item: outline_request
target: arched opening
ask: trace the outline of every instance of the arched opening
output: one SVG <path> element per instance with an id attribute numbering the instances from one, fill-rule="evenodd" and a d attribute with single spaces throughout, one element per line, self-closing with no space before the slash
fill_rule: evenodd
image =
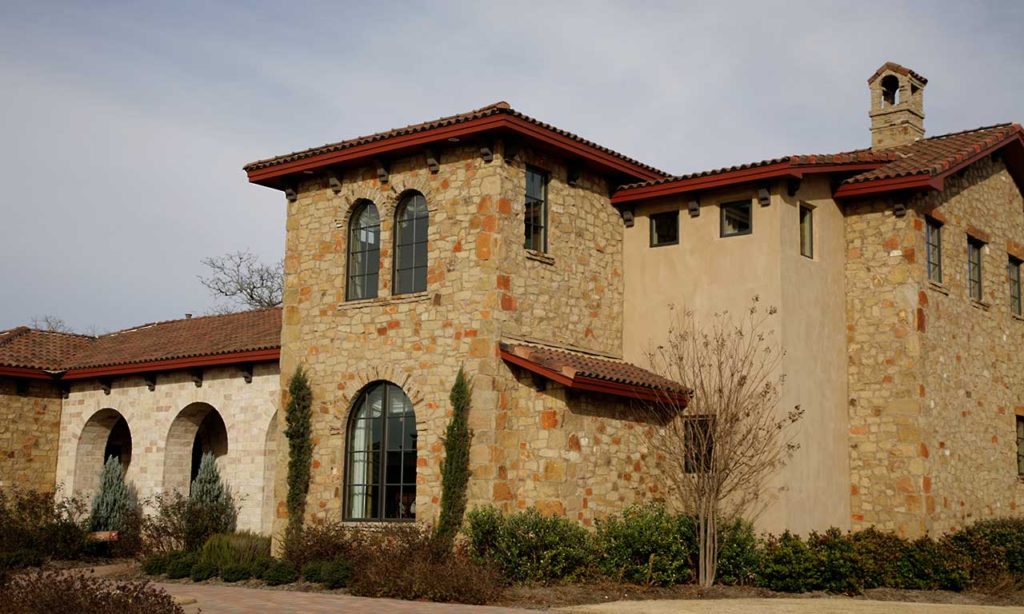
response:
<path id="1" fill-rule="evenodd" d="M 132 441 L 131 432 L 127 422 L 121 413 L 114 409 L 106 408 L 95 413 L 87 421 L 82 430 L 76 452 L 73 491 L 75 495 L 90 495 L 98 487 L 100 474 L 107 459 L 112 456 L 119 460 L 126 475 L 132 459 Z"/>
<path id="2" fill-rule="evenodd" d="M 428 258 L 427 243 L 429 216 L 426 200 L 421 193 L 414 191 L 407 191 L 401 198 L 395 214 L 393 294 L 402 294 L 425 291 L 427 282 L 427 264 Z"/>
<path id="3" fill-rule="evenodd" d="M 883 105 L 888 106 L 892 106 L 899 103 L 899 90 L 900 86 L 898 78 L 894 75 L 891 74 L 884 77 L 881 82 Z"/>
<path id="4" fill-rule="evenodd" d="M 416 497 L 417 432 L 414 409 L 410 400 L 400 387 L 389 382 L 375 382 L 365 388 L 354 404 L 347 430 L 344 514 L 346 520 L 373 520 L 382 521 L 415 519 Z"/>
<path id="5" fill-rule="evenodd" d="M 349 224 L 346 300 L 357 300 L 377 297 L 380 268 L 380 237 L 381 231 L 379 214 L 375 205 L 366 199 L 356 205 Z"/>
<path id="6" fill-rule="evenodd" d="M 275 493 L 277 451 L 278 412 L 275 412 L 270 421 L 265 438 L 264 450 L 263 487 L 262 518 L 261 525 L 263 533 L 268 535 L 272 534 L 275 508 L 276 508 Z"/>
<path id="7" fill-rule="evenodd" d="M 188 494 L 192 480 L 196 477 L 203 453 L 212 453 L 219 461 L 229 453 L 228 438 L 226 426 L 219 412 L 209 404 L 199 402 L 188 405 L 174 418 L 168 433 L 165 455 L 164 484 L 166 491 L 176 490 Z"/>

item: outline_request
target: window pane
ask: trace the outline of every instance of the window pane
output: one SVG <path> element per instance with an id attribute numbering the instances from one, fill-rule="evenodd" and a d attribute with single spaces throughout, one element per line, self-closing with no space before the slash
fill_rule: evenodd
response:
<path id="1" fill-rule="evenodd" d="M 813 210 L 805 206 L 801 206 L 799 213 L 800 217 L 799 221 L 800 227 L 800 249 L 802 255 L 809 258 L 813 258 Z"/>
<path id="2" fill-rule="evenodd" d="M 655 214 L 650 216 L 651 228 L 651 237 L 650 246 L 670 245 L 678 243 L 679 216 L 677 211 Z"/>
<path id="3" fill-rule="evenodd" d="M 380 232 L 379 219 L 375 205 L 367 202 L 353 215 L 349 232 L 348 263 L 347 271 L 348 275 L 346 298 L 351 300 L 377 297 L 377 277 L 380 266 Z"/>
<path id="4" fill-rule="evenodd" d="M 527 168 L 526 174 L 524 248 L 545 253 L 547 247 L 546 233 L 547 219 L 547 202 L 546 193 L 547 175 L 537 169 Z"/>
<path id="5" fill-rule="evenodd" d="M 404 421 L 401 416 L 388 417 L 387 426 L 387 450 L 398 450 L 402 449 Z"/>
<path id="6" fill-rule="evenodd" d="M 416 510 L 416 488 L 415 484 L 407 484 L 402 486 L 401 493 L 402 491 L 401 501 L 403 518 L 414 519 Z"/>
<path id="7" fill-rule="evenodd" d="M 386 457 L 385 480 L 386 485 L 402 483 L 402 452 L 396 452 L 388 451 Z"/>
<path id="8" fill-rule="evenodd" d="M 752 229 L 752 213 L 751 204 L 748 200 L 743 202 L 725 203 L 720 206 L 721 212 L 721 236 L 732 236 L 751 233 Z"/>

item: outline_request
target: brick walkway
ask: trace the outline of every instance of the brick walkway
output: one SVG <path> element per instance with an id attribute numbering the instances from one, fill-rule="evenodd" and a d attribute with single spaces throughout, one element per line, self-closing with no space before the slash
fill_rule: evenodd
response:
<path id="1" fill-rule="evenodd" d="M 276 614 L 308 614 L 347 612 L 373 614 L 440 614 L 450 612 L 454 614 L 519 614 L 537 611 L 505 608 L 403 601 L 386 599 L 375 599 L 328 593 L 308 593 L 292 591 L 195 584 L 155 583 L 176 597 L 195 599 L 195 603 L 183 605 L 187 614 L 195 614 L 200 608 L 203 614 L 239 614 L 253 612 L 272 612 Z"/>

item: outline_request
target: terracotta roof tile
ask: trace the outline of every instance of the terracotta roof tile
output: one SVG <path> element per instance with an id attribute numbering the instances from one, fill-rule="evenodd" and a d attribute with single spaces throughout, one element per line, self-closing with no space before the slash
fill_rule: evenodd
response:
<path id="1" fill-rule="evenodd" d="M 911 76 L 920 81 L 922 85 L 926 85 L 928 81 L 925 77 L 914 71 L 894 62 L 888 61 L 880 67 L 867 81 L 869 84 L 873 82 L 886 71 L 890 71 L 905 75 Z"/>
<path id="2" fill-rule="evenodd" d="M 501 347 L 502 352 L 515 356 L 547 370 L 554 371 L 571 379 L 582 377 L 655 391 L 678 393 L 689 392 L 686 387 L 654 373 L 624 361 L 582 352 L 523 342 L 502 342 Z"/>
<path id="3" fill-rule="evenodd" d="M 545 123 L 516 111 L 507 102 L 501 101 L 479 109 L 426 122 L 414 124 L 399 128 L 329 144 L 257 161 L 245 165 L 243 169 L 248 172 L 311 157 L 397 137 L 458 124 L 473 120 L 500 114 L 510 115 L 574 140 L 580 143 L 616 157 L 624 161 L 662 175 L 667 174 L 660 170 L 549 124 Z"/>
<path id="4" fill-rule="evenodd" d="M 60 371 L 216 355 L 280 347 L 281 308 L 273 308 L 222 315 L 201 317 L 152 323 L 96 337 L 43 331 L 22 327 L 0 332 L 0 365 Z"/>
<path id="5" fill-rule="evenodd" d="M 38 330 L 25 327 L 20 327 L 0 332 L 0 365 L 6 366 L 50 370 L 58 370 L 75 355 L 96 341 L 96 337 L 67 333 Z"/>

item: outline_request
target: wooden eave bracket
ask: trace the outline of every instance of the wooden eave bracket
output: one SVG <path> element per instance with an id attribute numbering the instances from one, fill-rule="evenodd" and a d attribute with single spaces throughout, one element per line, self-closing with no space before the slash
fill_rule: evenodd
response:
<path id="1" fill-rule="evenodd" d="M 377 177 L 380 183 L 388 183 L 389 179 L 389 169 L 386 163 L 382 160 L 378 158 L 373 160 L 373 164 L 376 170 Z"/>
<path id="2" fill-rule="evenodd" d="M 486 143 L 481 145 L 479 149 L 481 157 L 484 163 L 491 163 L 494 158 L 493 149 L 493 145 L 490 143 Z"/>
<path id="3" fill-rule="evenodd" d="M 328 171 L 326 175 L 328 181 L 328 185 L 332 191 L 336 194 L 340 193 L 342 187 L 342 183 L 340 179 L 336 173 Z"/>
<path id="4" fill-rule="evenodd" d="M 425 148 L 424 153 L 428 169 L 431 174 L 437 174 L 439 171 L 439 159 L 434 149 L 430 148 Z"/>
<path id="5" fill-rule="evenodd" d="M 246 384 L 252 384 L 254 366 L 252 363 L 248 363 L 241 366 L 241 371 L 243 379 Z"/>
<path id="6" fill-rule="evenodd" d="M 202 387 L 203 383 L 204 372 L 203 369 L 191 369 L 190 372 L 191 378 L 196 388 Z"/>
<path id="7" fill-rule="evenodd" d="M 157 375 L 154 373 L 144 375 L 144 379 L 146 384 L 149 391 L 155 391 L 156 385 Z"/>
<path id="8" fill-rule="evenodd" d="M 297 199 L 297 193 L 295 189 L 291 187 L 284 188 L 284 193 L 288 202 L 295 202 Z"/>
<path id="9" fill-rule="evenodd" d="M 578 161 L 572 161 L 567 166 L 567 183 L 569 186 L 576 187 L 581 176 L 582 164 Z"/>
<path id="10" fill-rule="evenodd" d="M 112 387 L 112 381 L 109 377 L 100 379 L 100 384 L 101 388 L 105 395 L 110 395 Z"/>

